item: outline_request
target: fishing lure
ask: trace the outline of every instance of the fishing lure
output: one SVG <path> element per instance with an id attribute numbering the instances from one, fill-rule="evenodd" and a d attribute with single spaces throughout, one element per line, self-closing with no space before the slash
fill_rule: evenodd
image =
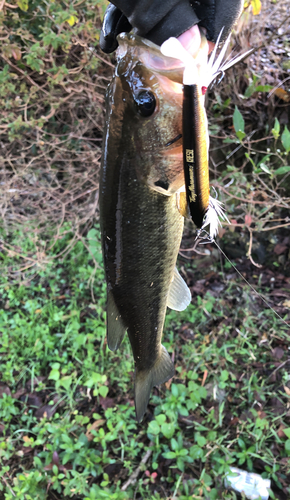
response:
<path id="1" fill-rule="evenodd" d="M 209 173 L 207 143 L 207 126 L 201 86 L 197 84 L 186 84 L 184 81 L 183 90 L 183 160 L 187 200 L 192 219 L 198 228 L 202 228 L 204 217 L 209 207 Z"/>
<path id="2" fill-rule="evenodd" d="M 217 59 L 216 54 L 222 32 L 221 31 L 212 54 L 201 75 L 200 76 L 195 59 L 191 56 L 177 39 L 172 37 L 164 42 L 161 47 L 161 52 L 165 55 L 181 60 L 185 67 L 183 75 L 183 161 L 187 201 L 192 220 L 199 229 L 203 229 L 209 225 L 209 232 L 212 239 L 217 235 L 220 219 L 228 221 L 223 209 L 222 203 L 209 195 L 208 139 L 207 119 L 202 97 L 211 83 L 221 79 L 225 71 L 252 53 L 253 49 L 228 61 L 222 62 L 230 40 L 229 35 Z"/>

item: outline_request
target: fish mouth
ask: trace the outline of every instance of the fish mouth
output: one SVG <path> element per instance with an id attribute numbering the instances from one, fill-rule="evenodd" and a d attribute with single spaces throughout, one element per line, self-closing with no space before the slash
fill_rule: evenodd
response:
<path id="1" fill-rule="evenodd" d="M 165 56 L 160 52 L 160 46 L 133 33 L 122 33 L 117 36 L 117 38 L 119 45 L 117 54 L 117 58 L 122 58 L 129 46 L 129 50 L 133 48 L 135 57 L 142 62 L 144 66 L 154 72 L 158 72 L 159 75 L 163 75 L 171 80 L 181 86 L 184 67 L 184 63 L 178 59 Z"/>
<path id="2" fill-rule="evenodd" d="M 165 144 L 165 147 L 169 147 L 170 146 L 181 139 L 182 138 L 182 134 L 178 134 L 176 137 Z"/>

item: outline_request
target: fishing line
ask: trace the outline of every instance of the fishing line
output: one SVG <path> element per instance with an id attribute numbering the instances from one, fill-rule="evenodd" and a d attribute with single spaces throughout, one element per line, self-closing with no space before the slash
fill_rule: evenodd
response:
<path id="1" fill-rule="evenodd" d="M 237 273 L 245 282 L 250 288 L 265 304 L 269 309 L 273 311 L 276 316 L 287 326 L 288 326 L 289 328 L 290 324 L 285 321 L 273 308 L 267 301 L 249 282 L 242 274 L 233 263 L 230 259 L 221 248 L 218 244 L 214 238 L 211 238 L 207 231 L 203 230 L 197 231 L 197 235 L 195 239 L 208 240 L 203 242 L 201 240 L 200 244 L 213 243 L 214 243 L 220 252 L 224 257 L 227 260 Z M 202 237 L 202 233 L 206 233 L 206 237 Z"/>

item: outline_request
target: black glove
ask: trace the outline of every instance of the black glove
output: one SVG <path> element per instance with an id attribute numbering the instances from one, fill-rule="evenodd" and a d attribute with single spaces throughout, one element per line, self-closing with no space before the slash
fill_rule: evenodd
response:
<path id="1" fill-rule="evenodd" d="M 199 1 L 193 0 L 192 5 L 196 13 L 200 20 L 199 26 L 206 28 L 206 36 L 209 41 L 216 42 L 217 39 L 222 29 L 223 31 L 221 41 L 224 41 L 230 33 L 234 25 L 238 19 L 242 11 L 244 2 L 243 0 L 205 0 Z"/>
<path id="2" fill-rule="evenodd" d="M 120 10 L 112 4 L 109 4 L 106 10 L 103 22 L 102 27 L 100 38 L 100 47 L 104 53 L 110 53 L 114 51 L 118 47 L 118 43 L 116 39 L 117 35 L 122 32 L 127 32 L 131 31 L 132 27 L 128 20 Z"/>
<path id="3" fill-rule="evenodd" d="M 243 6 L 243 0 L 192 0 L 191 2 L 188 0 L 114 0 L 115 7 L 110 4 L 106 11 L 100 41 L 100 45 L 103 51 L 109 53 L 113 51 L 117 46 L 116 36 L 123 31 L 130 31 L 134 26 L 137 34 L 159 45 L 172 36 L 177 37 L 196 24 L 206 28 L 208 40 L 215 42 L 222 28 L 224 28 L 222 36 L 222 41 L 226 38 L 240 14 Z"/>

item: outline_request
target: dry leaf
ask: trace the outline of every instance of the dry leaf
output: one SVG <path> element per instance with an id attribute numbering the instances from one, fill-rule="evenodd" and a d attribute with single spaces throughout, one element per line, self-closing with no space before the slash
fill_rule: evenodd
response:
<path id="1" fill-rule="evenodd" d="M 285 90 L 281 88 L 278 88 L 273 91 L 274 95 L 275 95 L 280 99 L 284 100 L 286 102 L 290 102 L 290 92 Z"/>
<path id="2" fill-rule="evenodd" d="M 204 386 L 206 380 L 208 375 L 208 370 L 205 370 L 204 372 L 202 381 L 201 386 Z"/>
<path id="3" fill-rule="evenodd" d="M 14 46 L 11 50 L 13 58 L 18 61 L 19 60 L 21 59 L 22 53 L 21 55 L 21 50 L 16 46 Z"/>
<path id="4" fill-rule="evenodd" d="M 274 252 L 276 255 L 280 255 L 284 253 L 288 248 L 288 246 L 287 245 L 278 243 L 274 248 Z"/>
<path id="5" fill-rule="evenodd" d="M 275 347 L 272 352 L 274 358 L 278 359 L 278 360 L 282 359 L 285 353 L 283 349 L 284 348 L 279 347 Z"/>
<path id="6" fill-rule="evenodd" d="M 267 334 L 265 331 L 262 335 L 262 336 L 259 342 L 259 345 L 263 343 L 268 342 L 268 339 Z"/>
<path id="7" fill-rule="evenodd" d="M 281 439 L 281 438 L 285 438 L 286 436 L 284 432 L 284 429 L 287 427 L 283 424 L 280 424 L 279 428 L 277 432 L 278 437 Z"/>
<path id="8" fill-rule="evenodd" d="M 170 390 L 171 385 L 172 381 L 172 379 L 169 379 L 166 383 L 165 381 L 165 386 L 167 390 Z"/>
<path id="9" fill-rule="evenodd" d="M 289 396 L 290 396 L 290 389 L 286 386 L 284 386 L 285 393 Z"/>
<path id="10" fill-rule="evenodd" d="M 92 441 L 94 437 L 91 433 L 94 430 L 103 425 L 106 421 L 107 420 L 101 419 L 97 420 L 88 428 L 88 429 L 86 433 L 86 438 L 87 436 L 88 441 Z"/>

